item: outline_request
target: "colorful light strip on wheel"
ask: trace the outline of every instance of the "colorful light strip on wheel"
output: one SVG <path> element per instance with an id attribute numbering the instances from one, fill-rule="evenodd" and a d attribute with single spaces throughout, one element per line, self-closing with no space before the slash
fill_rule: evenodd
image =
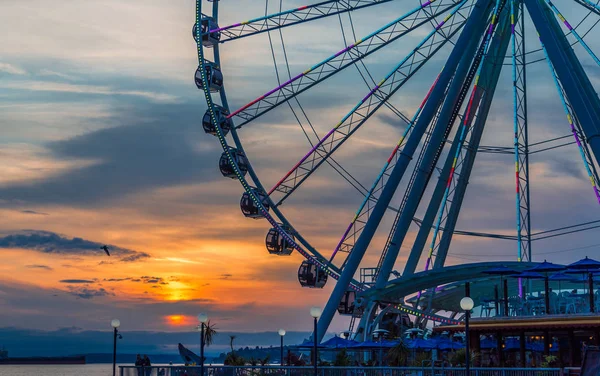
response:
<path id="1" fill-rule="evenodd" d="M 573 118 L 568 106 L 561 87 L 559 82 L 555 71 L 550 60 L 545 47 L 540 38 L 540 42 L 541 44 L 556 87 L 564 110 L 572 132 L 574 138 L 579 149 L 580 154 L 585 166 L 587 174 L 597 199 L 600 204 L 600 194 L 595 177 L 590 168 L 584 151 L 583 146 L 579 137 L 576 129 L 574 125 Z"/>

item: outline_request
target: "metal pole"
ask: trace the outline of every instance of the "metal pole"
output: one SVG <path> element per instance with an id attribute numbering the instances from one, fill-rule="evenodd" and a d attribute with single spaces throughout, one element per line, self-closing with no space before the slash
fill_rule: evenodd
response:
<path id="1" fill-rule="evenodd" d="M 116 356 L 117 340 L 118 332 L 117 328 L 114 328 L 113 339 L 113 376 L 116 376 Z"/>
<path id="2" fill-rule="evenodd" d="M 313 341 L 314 345 L 313 349 L 314 357 L 313 361 L 314 367 L 314 376 L 318 376 L 318 367 L 317 363 L 318 357 L 317 351 L 318 351 L 317 345 L 318 341 L 317 337 L 318 327 L 317 329 L 318 322 L 316 316 L 314 319 L 314 324 Z"/>
<path id="3" fill-rule="evenodd" d="M 200 368 L 200 375 L 203 376 L 204 374 L 204 323 L 201 323 L 201 330 L 200 349 L 200 359 L 201 363 Z"/>
<path id="4" fill-rule="evenodd" d="M 546 273 L 544 283 L 545 281 L 545 302 L 546 314 L 550 315 L 550 308 L 549 289 L 549 279 L 547 274 Z"/>
<path id="5" fill-rule="evenodd" d="M 382 367 L 384 366 L 383 359 L 383 355 L 382 340 L 382 336 L 380 336 L 379 341 L 380 342 L 379 357 L 380 367 Z"/>
<path id="6" fill-rule="evenodd" d="M 284 341 L 282 334 L 280 337 L 280 353 L 281 365 L 283 368 L 284 364 L 284 351 L 283 349 Z"/>
<path id="7" fill-rule="evenodd" d="M 495 285 L 494 288 L 494 300 L 495 316 L 500 316 L 499 311 L 499 300 L 498 285 Z"/>
<path id="8" fill-rule="evenodd" d="M 470 311 L 466 311 L 465 324 L 465 332 L 466 336 L 465 349 L 465 360 L 466 376 L 470 376 L 470 338 L 469 327 Z"/>
<path id="9" fill-rule="evenodd" d="M 594 304 L 595 304 L 594 300 L 593 283 L 593 276 L 591 272 L 589 273 L 588 274 L 588 281 L 589 287 L 588 285 L 589 296 L 590 308 L 590 312 L 593 313 L 595 312 L 595 308 Z"/>
<path id="10" fill-rule="evenodd" d="M 508 280 L 506 279 L 504 279 L 504 287 L 503 285 L 504 292 L 503 290 L 504 296 L 504 316 L 509 316 L 509 311 L 508 292 Z"/>

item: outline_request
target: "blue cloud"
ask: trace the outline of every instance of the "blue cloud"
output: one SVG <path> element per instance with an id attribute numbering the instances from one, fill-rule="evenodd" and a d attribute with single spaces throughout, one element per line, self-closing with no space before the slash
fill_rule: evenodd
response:
<path id="1" fill-rule="evenodd" d="M 104 256 L 104 251 L 99 248 L 105 244 L 76 237 L 70 239 L 61 235 L 52 232 L 32 230 L 27 230 L 20 233 L 12 234 L 0 238 L 0 248 L 16 248 L 29 249 L 45 253 L 54 254 L 62 254 L 100 256 Z M 109 247 L 110 251 L 124 262 L 131 262 L 150 257 L 149 254 L 111 245 Z"/>

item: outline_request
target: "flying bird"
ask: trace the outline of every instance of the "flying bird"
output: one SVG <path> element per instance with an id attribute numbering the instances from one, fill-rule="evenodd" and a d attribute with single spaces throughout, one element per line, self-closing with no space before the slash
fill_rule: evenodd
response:
<path id="1" fill-rule="evenodd" d="M 99 248 L 102 249 L 103 249 L 108 256 L 110 256 L 109 250 L 107 246 L 105 245 Z"/>

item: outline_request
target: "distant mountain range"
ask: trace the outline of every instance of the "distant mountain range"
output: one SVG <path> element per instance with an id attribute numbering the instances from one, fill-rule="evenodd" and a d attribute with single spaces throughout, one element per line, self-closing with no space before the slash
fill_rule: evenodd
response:
<path id="1" fill-rule="evenodd" d="M 112 355 L 113 336 L 111 331 L 90 331 L 77 328 L 65 328 L 53 331 L 45 331 L 15 328 L 0 328 L 0 347 L 4 346 L 13 357 L 39 356 L 65 356 L 85 354 L 89 354 L 90 358 L 89 362 L 112 362 Z M 195 352 L 199 351 L 199 333 L 191 331 L 181 332 L 164 332 L 128 331 L 124 329 L 120 331 L 123 337 L 118 343 L 119 362 L 128 363 L 134 363 L 136 353 L 149 355 L 153 363 L 179 362 L 177 344 L 181 343 L 189 349 Z M 230 351 L 229 341 L 232 334 L 235 338 L 234 347 L 253 349 L 257 346 L 265 348 L 279 346 L 280 338 L 277 332 L 259 332 L 255 333 L 233 332 L 220 332 L 216 336 L 213 344 L 205 349 L 205 353 L 208 358 L 218 358 L 220 354 Z M 286 345 L 300 344 L 311 335 L 307 332 L 288 332 L 284 338 Z"/>

